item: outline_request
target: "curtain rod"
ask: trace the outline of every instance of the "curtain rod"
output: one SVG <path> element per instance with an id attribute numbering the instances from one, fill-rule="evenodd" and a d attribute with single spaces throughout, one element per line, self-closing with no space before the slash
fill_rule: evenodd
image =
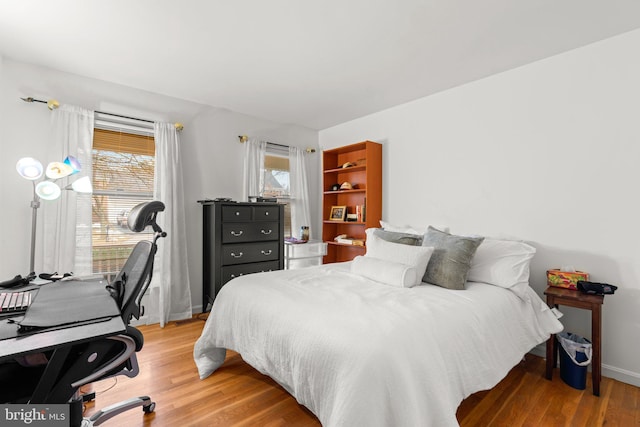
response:
<path id="1" fill-rule="evenodd" d="M 32 103 L 35 102 L 46 104 L 50 110 L 53 110 L 59 108 L 59 102 L 53 99 L 48 101 L 39 100 L 32 97 L 28 97 L 26 98 L 19 98 L 23 100 L 23 101 Z M 95 113 L 96 113 L 127 119 L 144 122 L 151 123 L 156 123 L 151 120 L 138 118 L 134 117 L 99 111 L 96 110 Z M 176 122 L 174 125 L 177 131 L 181 131 L 184 127 L 182 123 Z"/>
<path id="2" fill-rule="evenodd" d="M 270 142 L 267 141 L 267 144 L 288 149 L 290 146 L 287 145 Z M 239 141 L 240 143 L 244 143 L 248 140 L 248 136 L 246 135 L 240 135 L 239 137 L 238 135 Z M 315 153 L 316 151 L 314 148 L 308 147 L 304 150 L 308 153 Z"/>

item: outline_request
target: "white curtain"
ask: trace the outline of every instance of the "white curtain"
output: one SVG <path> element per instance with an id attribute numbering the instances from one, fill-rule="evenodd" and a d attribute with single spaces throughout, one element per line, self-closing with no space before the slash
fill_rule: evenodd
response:
<path id="1" fill-rule="evenodd" d="M 167 232 L 167 237 L 158 240 L 158 250 L 155 260 L 153 279 L 151 285 L 149 322 L 159 321 L 161 328 L 169 321 L 190 318 L 192 314 L 190 284 L 186 253 L 186 231 L 184 207 L 182 164 L 179 137 L 178 132 L 173 124 L 165 123 L 154 123 L 154 134 L 156 151 L 155 166 L 154 199 L 164 202 L 165 210 L 158 214 L 158 223 L 163 230 Z"/>
<path id="2" fill-rule="evenodd" d="M 55 161 L 61 162 L 69 155 L 76 157 L 79 161 L 82 169 L 79 173 L 61 179 L 55 182 L 63 189 L 60 199 L 53 201 L 41 201 L 42 210 L 43 232 L 42 244 L 37 244 L 39 265 L 43 266 L 39 272 L 51 273 L 55 272 L 62 273 L 73 272 L 77 277 L 92 275 L 91 229 L 92 217 L 91 194 L 80 194 L 73 191 L 64 191 L 64 187 L 79 178 L 87 176 L 92 180 L 92 147 L 94 124 L 94 115 L 93 111 L 70 105 L 63 105 L 52 111 L 51 140 L 47 142 L 47 158 L 43 164 Z"/>
<path id="3" fill-rule="evenodd" d="M 299 237 L 298 234 L 301 226 L 310 226 L 311 222 L 310 216 L 309 193 L 305 161 L 305 150 L 295 147 L 289 147 L 290 194 L 291 196 L 290 204 L 291 208 L 291 228 L 292 236 Z M 314 230 L 310 228 L 310 238 L 313 238 Z"/>
<path id="4" fill-rule="evenodd" d="M 243 196 L 242 201 L 247 202 L 250 196 L 261 196 L 264 184 L 264 162 L 267 144 L 265 141 L 259 141 L 254 139 L 250 139 L 245 142 L 244 170 L 243 177 Z"/>

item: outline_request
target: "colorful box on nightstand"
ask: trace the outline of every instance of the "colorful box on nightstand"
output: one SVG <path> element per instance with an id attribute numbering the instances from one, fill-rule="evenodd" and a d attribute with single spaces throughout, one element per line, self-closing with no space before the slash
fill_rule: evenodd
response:
<path id="1" fill-rule="evenodd" d="M 577 290 L 577 281 L 588 281 L 589 277 L 588 273 L 579 271 L 572 272 L 568 272 L 562 271 L 558 269 L 552 269 L 547 271 L 547 278 L 548 286 L 552 286 L 557 287 L 574 290 Z"/>

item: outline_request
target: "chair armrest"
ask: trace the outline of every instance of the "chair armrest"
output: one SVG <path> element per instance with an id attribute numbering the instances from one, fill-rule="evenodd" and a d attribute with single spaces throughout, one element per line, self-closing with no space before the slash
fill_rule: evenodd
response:
<path id="1" fill-rule="evenodd" d="M 96 381 L 100 379 L 114 369 L 126 362 L 136 350 L 136 344 L 133 338 L 126 335 L 118 335 L 116 336 L 108 337 L 107 339 L 118 341 L 120 341 L 125 344 L 125 349 L 120 354 L 107 364 L 100 369 L 85 377 L 71 384 L 71 388 L 77 388 L 83 385 Z"/>

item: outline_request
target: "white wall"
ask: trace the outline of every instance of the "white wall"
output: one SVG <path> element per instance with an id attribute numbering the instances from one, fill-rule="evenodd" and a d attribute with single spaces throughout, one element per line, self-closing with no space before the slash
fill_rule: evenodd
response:
<path id="1" fill-rule="evenodd" d="M 185 128 L 181 135 L 183 150 L 187 236 L 187 252 L 194 312 L 200 312 L 202 295 L 202 224 L 201 207 L 196 200 L 225 196 L 240 200 L 241 194 L 243 145 L 238 142 L 238 135 L 247 134 L 283 144 L 318 148 L 317 131 L 294 126 L 284 125 L 157 94 L 17 62 L 4 58 L 0 63 L 0 198 L 2 202 L 1 230 L 3 243 L 0 247 L 0 280 L 8 279 L 15 275 L 28 273 L 31 222 L 31 185 L 16 173 L 15 164 L 19 158 L 29 156 L 38 158 L 45 163 L 53 159 L 45 159 L 45 150 L 49 133 L 50 112 L 44 104 L 28 104 L 19 99 L 28 96 L 45 100 L 54 98 L 63 103 L 78 105 L 87 108 L 162 121 L 185 123 Z M 319 174 L 319 153 L 307 157 L 312 189 L 312 213 L 319 210 L 316 178 Z M 319 218 L 312 218 L 315 229 L 319 229 Z"/>
<path id="2" fill-rule="evenodd" d="M 612 283 L 621 287 L 615 295 L 606 297 L 603 309 L 603 370 L 605 375 L 640 386 L 640 261 L 639 232 L 640 204 L 635 191 L 640 180 L 640 109 L 640 31 L 635 31 L 321 131 L 319 144 L 325 149 L 368 139 L 383 143 L 383 217 L 394 223 L 450 225 L 451 232 L 517 236 L 531 243 L 539 250 L 532 264 L 531 284 L 541 296 L 545 286 L 545 270 L 567 265 L 589 272 L 592 280 Z M 590 337 L 590 316 L 586 311 L 562 307 L 566 329 Z"/>

